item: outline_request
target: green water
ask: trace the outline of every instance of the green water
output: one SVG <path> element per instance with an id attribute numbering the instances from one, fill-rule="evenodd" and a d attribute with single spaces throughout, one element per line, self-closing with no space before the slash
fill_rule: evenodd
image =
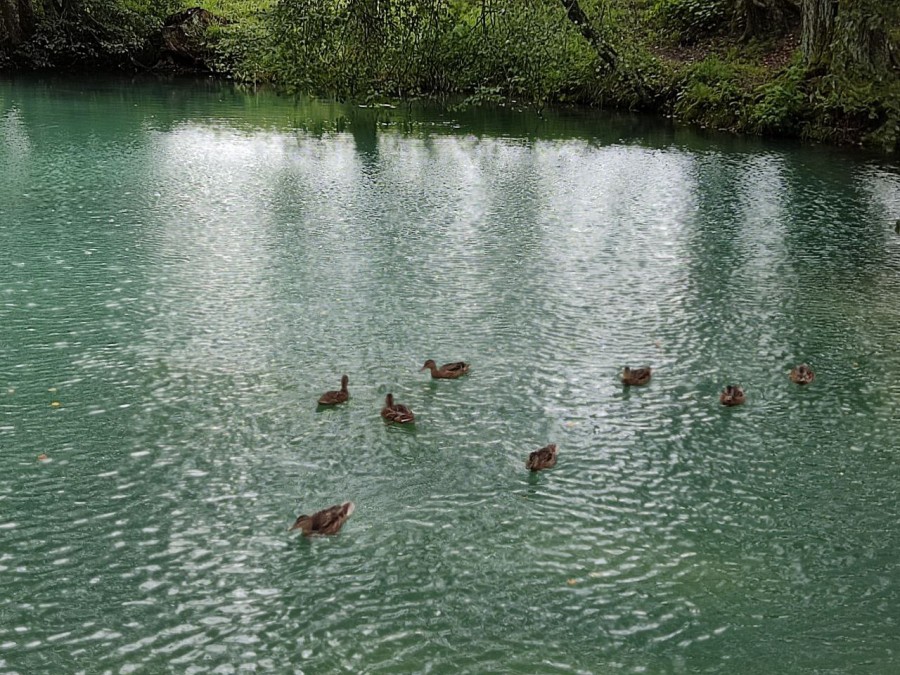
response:
<path id="1" fill-rule="evenodd" d="M 700 136 L 636 118 L 584 112 L 394 110 L 291 101 L 207 82 L 45 81 L 0 81 L 0 672 L 608 673 L 612 672 L 893 673 L 900 670 L 900 330 L 900 171 L 878 160 L 825 148 Z M 296 516 L 349 498 L 357 510 L 337 537 L 305 540 L 286 533 Z M 417 413 L 415 430 L 386 427 L 377 413 L 388 390 Z M 433 383 L 419 368 L 426 359 L 471 361 L 469 377 Z M 532 477 L 523 466 L 528 452 L 550 442 L 560 447 L 557 468 Z M 336 410 L 316 411 L 315 398 L 338 385 L 342 372 L 350 376 L 351 402 Z M 655 366 L 650 387 L 625 391 L 615 377 L 624 364 Z M 748 404 L 725 410 L 716 394 L 729 381 L 745 385 Z M 807 389 L 791 385 L 785 372 L 800 360 L 810 362 L 818 376 Z"/>

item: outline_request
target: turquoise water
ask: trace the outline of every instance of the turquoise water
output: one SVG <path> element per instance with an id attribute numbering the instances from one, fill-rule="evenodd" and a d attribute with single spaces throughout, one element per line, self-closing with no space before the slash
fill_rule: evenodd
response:
<path id="1" fill-rule="evenodd" d="M 881 160 L 821 147 L 697 135 L 637 118 L 579 111 L 376 109 L 289 100 L 209 82 L 0 80 L 0 672 L 541 672 L 896 672 L 900 666 L 900 235 L 900 170 Z M 286 532 L 296 515 L 353 499 L 357 510 L 337 537 L 304 540 Z M 418 369 L 426 359 L 471 361 L 471 374 L 457 381 L 433 381 Z M 418 415 L 414 430 L 385 426 L 378 412 L 388 391 Z M 560 446 L 557 468 L 534 476 L 524 469 L 527 453 L 551 441 Z M 624 390 L 616 376 L 624 364 L 654 366 L 649 387 Z M 348 373 L 350 403 L 320 412 L 314 402 Z M 718 391 L 731 381 L 746 387 L 748 403 L 730 410 L 718 405 Z M 791 385 L 786 371 L 804 360 L 818 373 L 809 388 Z"/>

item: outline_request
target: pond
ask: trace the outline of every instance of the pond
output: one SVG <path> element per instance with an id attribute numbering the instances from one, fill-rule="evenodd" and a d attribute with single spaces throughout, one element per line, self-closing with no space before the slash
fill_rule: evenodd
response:
<path id="1" fill-rule="evenodd" d="M 293 100 L 212 81 L 0 80 L 0 672 L 544 672 L 896 672 L 900 665 L 900 287 L 900 170 L 880 159 L 823 147 L 701 134 L 632 116 L 576 110 L 393 108 Z M 287 531 L 295 517 L 348 499 L 356 510 L 337 536 L 305 539 Z M 378 414 L 388 392 L 416 413 L 415 427 L 386 426 Z M 471 362 L 471 373 L 457 380 L 433 380 L 420 368 L 427 359 Z M 552 441 L 560 447 L 557 467 L 533 475 L 524 467 L 528 453 Z M 625 389 L 618 379 L 623 366 L 654 366 L 649 386 Z M 318 410 L 317 396 L 338 386 L 349 375 L 349 403 Z M 719 405 L 718 392 L 729 382 L 744 385 L 748 402 L 732 409 Z M 817 372 L 809 387 L 793 385 L 786 372 L 803 361 Z"/>

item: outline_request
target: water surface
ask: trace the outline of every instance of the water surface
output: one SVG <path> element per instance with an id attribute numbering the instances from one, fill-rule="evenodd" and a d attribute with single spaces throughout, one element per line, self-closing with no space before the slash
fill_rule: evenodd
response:
<path id="1" fill-rule="evenodd" d="M 900 664 L 900 440 L 900 235 L 900 171 L 879 161 L 826 148 L 701 136 L 638 119 L 581 111 L 375 109 L 282 99 L 211 82 L 0 81 L 0 671 L 5 672 L 704 672 L 896 672 Z M 305 541 L 286 533 L 295 516 L 347 499 L 358 508 L 338 537 Z M 388 391 L 418 414 L 415 430 L 385 427 L 377 413 Z M 426 358 L 473 363 L 465 379 L 434 382 L 418 370 Z M 557 468 L 532 477 L 523 467 L 528 452 L 550 442 L 561 447 Z M 317 395 L 337 387 L 342 372 L 350 376 L 351 401 L 339 409 L 316 411 Z M 616 379 L 623 364 L 654 366 L 650 387 L 627 390 Z M 717 393 L 729 381 L 745 385 L 749 403 L 733 410 L 718 406 Z M 794 387 L 785 373 L 802 360 L 818 372 L 811 387 Z"/>

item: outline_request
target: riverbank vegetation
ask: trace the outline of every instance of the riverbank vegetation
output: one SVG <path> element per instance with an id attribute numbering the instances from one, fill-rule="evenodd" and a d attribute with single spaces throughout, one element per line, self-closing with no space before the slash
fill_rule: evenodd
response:
<path id="1" fill-rule="evenodd" d="M 900 133 L 900 4 L 871 0 L 447 0 L 205 0 L 201 34 L 193 39 L 204 66 L 244 81 L 274 83 L 286 90 L 365 100 L 443 94 L 463 96 L 470 103 L 516 101 L 536 105 L 570 102 L 656 112 L 697 125 L 757 134 L 797 136 L 837 142 L 862 142 L 895 151 Z M 39 68 L 115 66 L 157 68 L 160 49 L 172 48 L 170 36 L 161 38 L 164 21 L 187 6 L 174 0 L 0 0 L 0 67 Z"/>

